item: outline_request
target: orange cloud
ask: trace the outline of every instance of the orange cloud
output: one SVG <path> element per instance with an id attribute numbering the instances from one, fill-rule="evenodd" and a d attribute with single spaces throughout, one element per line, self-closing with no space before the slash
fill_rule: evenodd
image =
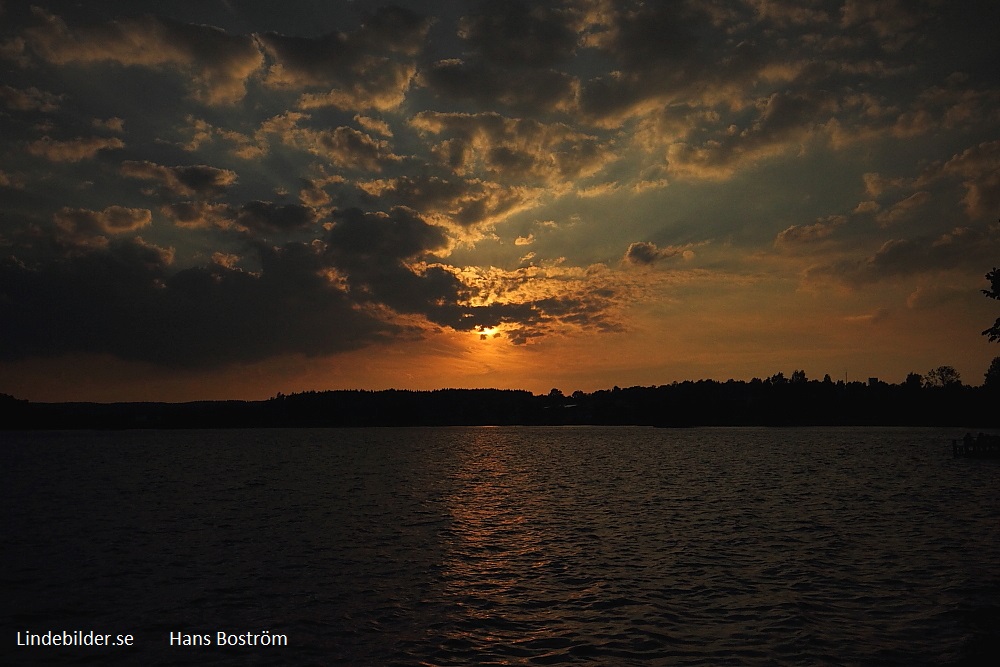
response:
<path id="1" fill-rule="evenodd" d="M 63 207 L 53 215 L 53 220 L 63 239 L 86 243 L 92 236 L 106 234 L 120 234 L 140 229 L 149 225 L 152 220 L 151 212 L 147 209 L 130 208 L 119 206 L 110 206 L 100 211 Z M 98 245 L 106 244 L 106 239 L 100 238 L 93 241 Z"/>
<path id="2" fill-rule="evenodd" d="M 542 193 L 539 189 L 504 185 L 480 179 L 468 178 L 445 178 L 433 176 L 403 176 L 396 178 L 357 182 L 356 186 L 368 195 L 390 202 L 420 210 L 436 223 L 449 226 L 455 234 L 467 240 L 478 238 L 479 229 L 495 224 L 512 215 L 536 205 Z"/>
<path id="3" fill-rule="evenodd" d="M 19 111 L 39 111 L 45 113 L 57 110 L 64 96 L 41 91 L 36 86 L 25 89 L 17 89 L 4 84 L 0 89 L 0 101 L 9 109 Z"/>
<path id="4" fill-rule="evenodd" d="M 161 211 L 179 227 L 193 229 L 206 229 L 210 228 L 225 229 L 233 229 L 235 225 L 235 213 L 228 204 L 211 204 L 201 201 L 193 202 L 179 202 L 162 205 Z"/>
<path id="5" fill-rule="evenodd" d="M 79 137 L 70 140 L 59 141 L 46 136 L 41 139 L 27 144 L 27 151 L 31 154 L 56 162 L 77 162 L 95 157 L 101 150 L 117 150 L 125 147 L 124 142 L 117 138 L 89 137 Z"/>
<path id="6" fill-rule="evenodd" d="M 595 136 L 581 132 L 561 123 L 546 124 L 532 119 L 508 118 L 494 112 L 478 114 L 427 112 L 416 113 L 409 124 L 421 133 L 448 137 L 431 148 L 443 164 L 453 169 L 458 175 L 484 171 L 498 180 L 509 182 L 521 181 L 553 188 L 568 188 L 578 179 L 593 175 L 617 158 L 611 147 Z"/>
<path id="7" fill-rule="evenodd" d="M 778 234 L 775 240 L 775 246 L 789 246 L 815 242 L 830 237 L 836 229 L 846 223 L 846 218 L 842 216 L 828 216 L 827 218 L 820 220 L 813 224 L 800 226 L 792 225 Z"/>

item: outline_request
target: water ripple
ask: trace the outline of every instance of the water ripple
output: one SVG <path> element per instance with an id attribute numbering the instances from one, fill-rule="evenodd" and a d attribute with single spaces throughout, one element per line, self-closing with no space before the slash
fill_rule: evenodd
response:
<path id="1" fill-rule="evenodd" d="M 184 659 L 163 650 L 161 640 L 170 630 L 227 627 L 265 628 L 290 634 L 295 657 L 251 654 L 257 664 L 426 665 L 652 665 L 973 664 L 1000 650 L 1000 571 L 995 562 L 1000 536 L 1000 464 L 949 458 L 950 432 L 930 429 L 781 429 L 498 428 L 494 429 L 410 429 L 16 434 L 2 447 L 2 482 L 8 537 L 0 573 L 10 608 L 9 627 L 103 627 L 135 630 L 153 664 L 184 664 Z M 242 665 L 249 657 L 216 652 L 211 660 Z"/>

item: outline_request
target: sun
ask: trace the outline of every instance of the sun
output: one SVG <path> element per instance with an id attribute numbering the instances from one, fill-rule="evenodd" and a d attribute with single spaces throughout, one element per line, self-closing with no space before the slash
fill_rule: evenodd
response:
<path id="1" fill-rule="evenodd" d="M 498 337 L 500 334 L 498 327 L 493 327 L 483 326 L 481 327 L 477 327 L 475 331 L 479 336 L 480 340 L 488 340 L 492 338 Z"/>

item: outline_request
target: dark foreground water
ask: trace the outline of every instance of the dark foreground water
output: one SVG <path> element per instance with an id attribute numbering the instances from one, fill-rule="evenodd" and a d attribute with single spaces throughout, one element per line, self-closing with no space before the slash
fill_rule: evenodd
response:
<path id="1" fill-rule="evenodd" d="M 28 664 L 652 665 L 985 664 L 1000 652 L 1000 461 L 951 459 L 950 439 L 962 433 L 930 429 L 667 429 L 569 427 L 0 434 L 0 494 L 3 504 L 1 661 Z M 135 635 L 133 648 L 18 647 L 18 634 L 75 631 Z M 288 646 L 218 647 L 217 633 L 262 635 L 287 636 Z M 213 646 L 169 646 L 170 635 L 207 635 Z"/>

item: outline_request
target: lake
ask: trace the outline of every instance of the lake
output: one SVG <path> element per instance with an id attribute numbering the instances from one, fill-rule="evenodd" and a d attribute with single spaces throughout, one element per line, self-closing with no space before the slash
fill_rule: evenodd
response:
<path id="1" fill-rule="evenodd" d="M 0 481 L 4 518 L 2 566 L 4 629 L 0 654 L 8 664 L 614 665 L 977 665 L 1000 652 L 1000 460 L 952 459 L 950 441 L 963 431 L 922 428 L 756 428 L 502 427 L 476 428 L 67 432 L 0 432 Z M 133 646 L 18 646 L 19 638 L 74 631 L 133 635 Z M 218 646 L 218 632 L 225 636 L 259 644 Z"/>

